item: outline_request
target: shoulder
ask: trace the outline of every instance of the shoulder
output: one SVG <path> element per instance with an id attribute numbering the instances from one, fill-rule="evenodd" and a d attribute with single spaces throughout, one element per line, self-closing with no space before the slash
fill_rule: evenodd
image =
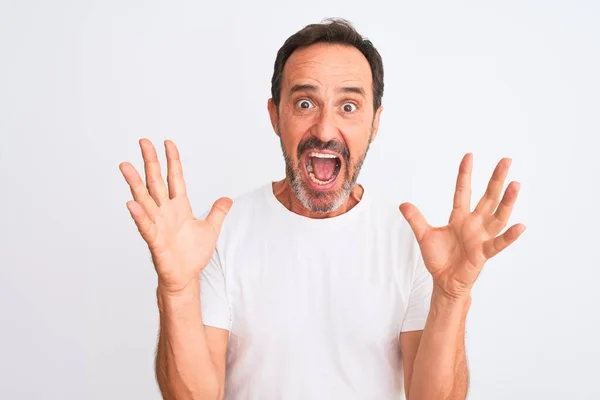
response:
<path id="1" fill-rule="evenodd" d="M 268 206 L 267 192 L 269 184 L 264 184 L 233 198 L 233 203 L 229 214 L 234 218 L 233 219 L 259 213 L 265 210 Z"/>
<path id="2" fill-rule="evenodd" d="M 366 213 L 378 226 L 385 227 L 388 229 L 410 230 L 410 227 L 402 215 L 399 209 L 399 203 L 390 198 L 389 195 L 377 190 L 368 189 L 363 197 L 366 202 L 365 206 Z"/>
<path id="3" fill-rule="evenodd" d="M 379 241 L 386 243 L 395 252 L 399 252 L 403 254 L 409 255 L 411 259 L 415 257 L 418 250 L 418 245 L 411 227 L 403 216 L 399 209 L 400 203 L 392 199 L 387 195 L 379 191 L 370 190 L 366 193 L 365 218 L 371 226 Z"/>
<path id="4" fill-rule="evenodd" d="M 265 195 L 266 185 L 262 185 L 232 198 L 233 202 L 232 206 L 227 216 L 228 219 L 234 219 L 228 217 L 242 215 L 249 210 L 255 209 L 266 203 L 266 197 Z M 197 218 L 204 219 L 208 214 L 212 205 L 212 203 L 208 208 L 204 208 Z"/>
<path id="5" fill-rule="evenodd" d="M 240 237 L 240 235 L 247 235 L 260 231 L 271 210 L 268 194 L 270 184 L 265 184 L 243 193 L 232 198 L 233 202 L 229 212 L 225 218 L 219 238 L 219 243 L 228 243 L 232 237 Z"/>

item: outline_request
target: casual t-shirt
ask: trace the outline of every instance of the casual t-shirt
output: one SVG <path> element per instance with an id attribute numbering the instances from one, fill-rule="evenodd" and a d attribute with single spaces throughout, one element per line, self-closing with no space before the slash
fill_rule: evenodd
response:
<path id="1" fill-rule="evenodd" d="M 433 282 L 423 263 L 414 235 L 395 204 L 374 198 L 365 190 L 361 201 L 348 212 L 333 218 L 313 219 L 292 213 L 276 199 L 270 183 L 236 199 L 225 221 L 211 262 L 201 273 L 201 305 L 205 325 L 229 330 L 224 400 L 333 400 L 404 399 L 404 383 L 399 338 L 401 332 L 423 329 L 428 314 Z"/>

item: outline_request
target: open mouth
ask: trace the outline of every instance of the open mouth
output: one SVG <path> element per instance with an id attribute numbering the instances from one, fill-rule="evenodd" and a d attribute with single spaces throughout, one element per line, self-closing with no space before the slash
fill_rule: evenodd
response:
<path id="1" fill-rule="evenodd" d="M 311 151 L 305 158 L 305 167 L 311 186 L 318 190 L 329 189 L 335 182 L 339 174 L 341 167 L 341 158 L 334 154 L 317 151 Z"/>

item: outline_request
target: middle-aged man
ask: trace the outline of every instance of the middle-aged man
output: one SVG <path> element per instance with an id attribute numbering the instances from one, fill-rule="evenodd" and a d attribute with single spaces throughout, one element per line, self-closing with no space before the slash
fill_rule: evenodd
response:
<path id="1" fill-rule="evenodd" d="M 520 184 L 512 181 L 500 199 L 511 160 L 500 160 L 483 197 L 471 212 L 471 186 L 472 154 L 465 155 L 459 167 L 454 202 L 447 227 L 431 227 L 413 204 L 396 205 L 380 199 L 356 181 L 370 144 L 377 135 L 382 108 L 383 63 L 375 47 L 344 20 L 335 20 L 308 26 L 290 37 L 276 55 L 268 109 L 273 128 L 281 142 L 286 166 L 286 179 L 265 185 L 232 201 L 226 198 L 218 199 L 204 219 L 195 219 L 187 196 L 178 151 L 172 141 L 165 141 L 168 185 L 163 182 L 155 148 L 147 139 L 140 142 L 145 167 L 146 183 L 129 162 L 119 166 L 135 197 L 126 204 L 150 251 L 158 277 L 157 297 L 160 314 L 160 335 L 156 359 L 156 376 L 164 399 L 292 400 L 323 399 L 401 399 L 404 393 L 409 400 L 465 399 L 469 382 L 463 336 L 471 289 L 485 262 L 517 239 L 526 227 L 517 223 L 502 234 L 516 200 Z"/>

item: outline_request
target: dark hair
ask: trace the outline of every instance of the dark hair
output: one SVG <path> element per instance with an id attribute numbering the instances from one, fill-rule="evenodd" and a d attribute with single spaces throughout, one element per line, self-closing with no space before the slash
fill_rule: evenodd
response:
<path id="1" fill-rule="evenodd" d="M 342 19 L 328 19 L 321 23 L 308 25 L 288 38 L 278 52 L 274 65 L 274 70 L 271 82 L 271 90 L 272 100 L 276 107 L 279 107 L 284 65 L 293 52 L 298 49 L 319 43 L 341 44 L 355 47 L 363 54 L 369 63 L 372 74 L 373 85 L 374 111 L 378 109 L 382 101 L 384 86 L 383 75 L 383 64 L 381 56 L 370 40 L 362 37 L 356 30 L 349 21 Z"/>

